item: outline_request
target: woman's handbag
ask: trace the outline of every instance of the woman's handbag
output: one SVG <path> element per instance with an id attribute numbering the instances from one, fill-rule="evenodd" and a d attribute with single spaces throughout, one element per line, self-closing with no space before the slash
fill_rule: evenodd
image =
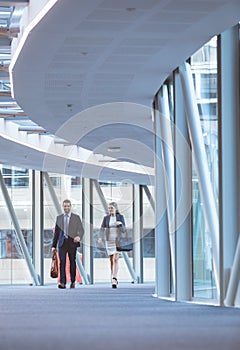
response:
<path id="1" fill-rule="evenodd" d="M 58 259 L 57 254 L 58 253 L 54 252 L 52 254 L 52 259 L 50 273 L 50 277 L 53 278 L 57 278 L 58 276 Z"/>
<path id="2" fill-rule="evenodd" d="M 133 250 L 133 246 L 132 237 L 129 237 L 127 231 L 119 230 L 116 239 L 116 245 L 117 251 L 121 252 L 122 251 L 129 251 Z"/>

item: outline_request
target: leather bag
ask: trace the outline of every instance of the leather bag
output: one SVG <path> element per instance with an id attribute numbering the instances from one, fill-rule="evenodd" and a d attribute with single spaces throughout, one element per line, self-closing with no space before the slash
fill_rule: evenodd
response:
<path id="1" fill-rule="evenodd" d="M 55 252 L 52 253 L 52 258 L 50 272 L 50 277 L 53 278 L 57 278 L 58 276 L 58 260 L 57 253 Z"/>
<path id="2" fill-rule="evenodd" d="M 128 232 L 125 230 L 119 230 L 116 239 L 116 245 L 117 251 L 121 252 L 122 251 L 129 251 L 133 250 L 133 246 L 132 237 L 129 237 Z"/>

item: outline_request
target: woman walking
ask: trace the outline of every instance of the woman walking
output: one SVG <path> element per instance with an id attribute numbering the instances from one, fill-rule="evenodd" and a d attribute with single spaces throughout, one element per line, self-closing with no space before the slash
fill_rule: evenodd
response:
<path id="1" fill-rule="evenodd" d="M 110 202 L 108 207 L 109 213 L 108 215 L 104 216 L 101 227 L 101 236 L 99 239 L 100 241 L 105 240 L 105 244 L 106 250 L 110 260 L 110 266 L 112 282 L 112 288 L 117 288 L 118 280 L 117 281 L 118 267 L 119 253 L 116 247 L 116 238 L 119 231 L 125 230 L 125 223 L 124 216 L 119 213 L 118 207 L 116 202 Z"/>

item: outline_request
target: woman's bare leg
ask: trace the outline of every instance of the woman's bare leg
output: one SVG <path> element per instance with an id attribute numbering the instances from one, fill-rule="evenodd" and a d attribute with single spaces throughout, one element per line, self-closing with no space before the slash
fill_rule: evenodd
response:
<path id="1" fill-rule="evenodd" d="M 113 276 L 113 255 L 111 255 L 109 256 L 110 260 L 110 264 L 111 276 Z"/>
<path id="2" fill-rule="evenodd" d="M 112 273 L 112 277 L 113 277 L 117 278 L 118 270 L 118 266 L 119 254 L 117 253 L 116 252 L 113 256 L 113 260 Z"/>
<path id="3" fill-rule="evenodd" d="M 112 274 L 112 284 L 113 286 L 117 286 L 117 282 L 118 266 L 119 254 L 117 253 L 116 252 L 113 256 Z"/>

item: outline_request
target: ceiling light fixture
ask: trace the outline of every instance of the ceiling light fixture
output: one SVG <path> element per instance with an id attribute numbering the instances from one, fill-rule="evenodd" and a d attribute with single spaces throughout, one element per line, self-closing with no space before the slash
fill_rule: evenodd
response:
<path id="1" fill-rule="evenodd" d="M 107 150 L 110 152 L 120 152 L 121 148 L 122 147 L 116 146 L 110 146 L 110 148 L 109 146 Z"/>
<path id="2" fill-rule="evenodd" d="M 136 10 L 136 8 L 132 7 L 128 8 L 125 9 L 129 12 L 132 12 Z"/>

